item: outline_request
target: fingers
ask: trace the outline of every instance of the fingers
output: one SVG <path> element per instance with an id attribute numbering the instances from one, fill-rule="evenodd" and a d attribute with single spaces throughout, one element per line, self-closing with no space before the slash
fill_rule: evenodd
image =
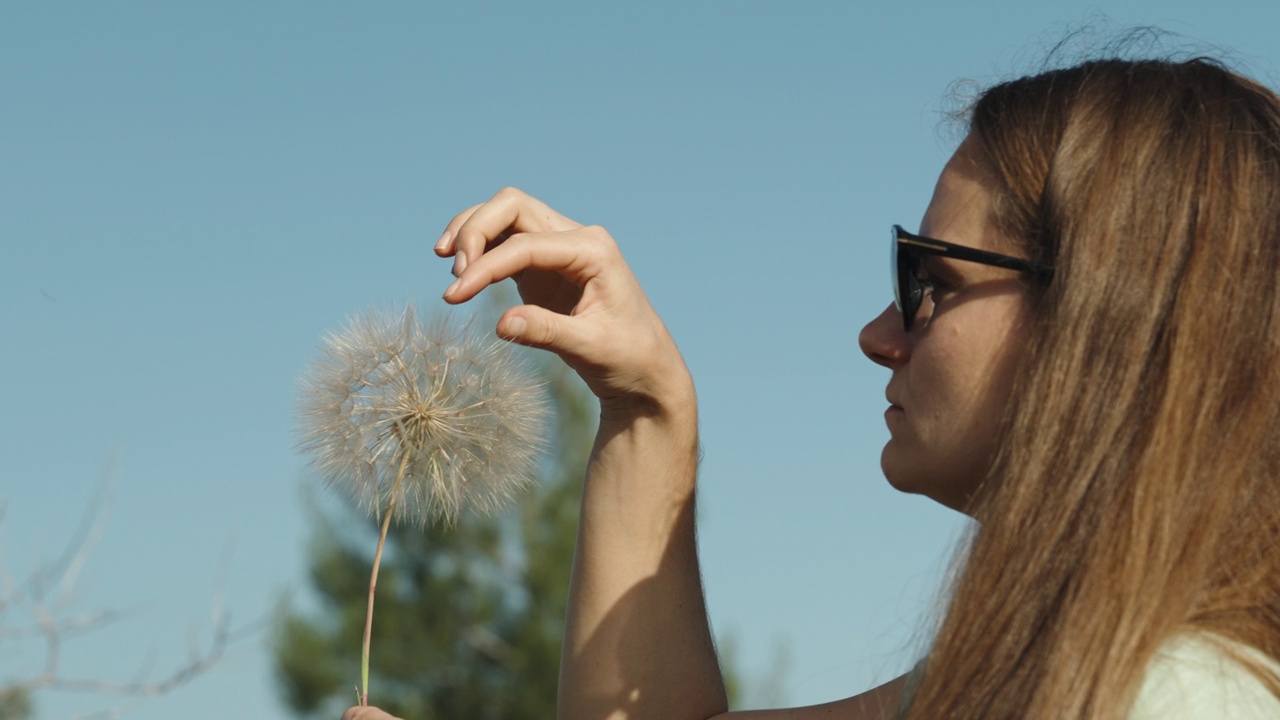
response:
<path id="1" fill-rule="evenodd" d="M 611 261 L 623 263 L 612 240 L 602 228 L 590 227 L 571 233 L 563 232 L 523 233 L 511 236 L 506 242 L 474 260 L 468 271 L 463 271 L 445 292 L 444 299 L 453 305 L 469 300 L 490 284 L 509 278 L 526 269 L 536 269 L 556 272 L 570 282 L 580 286 L 600 274 Z"/>
<path id="2" fill-rule="evenodd" d="M 519 274 L 521 294 L 527 304 L 509 309 L 500 320 L 496 332 L 507 340 L 557 353 L 580 373 L 586 368 L 603 368 L 619 360 L 617 336 L 645 328 L 653 319 L 642 291 L 630 273 L 612 237 L 602 228 L 591 226 L 568 231 L 518 234 L 474 260 L 445 292 L 445 301 L 455 304 L 467 301 L 491 284 Z"/>
<path id="3" fill-rule="evenodd" d="M 654 403 L 683 402 L 691 396 L 688 372 L 666 328 L 652 308 L 612 237 L 600 226 L 583 227 L 518 191 L 510 190 L 453 218 L 437 251 L 442 255 L 455 254 L 457 278 L 443 296 L 450 305 L 466 302 L 495 282 L 514 277 L 524 305 L 508 309 L 498 323 L 497 333 L 506 340 L 555 352 L 584 379 L 594 395 L 617 406 L 654 407 Z"/>
<path id="4" fill-rule="evenodd" d="M 497 193 L 487 202 L 464 211 L 451 221 L 435 247 L 436 254 L 443 256 L 454 255 L 454 275 L 462 274 L 468 264 L 480 256 L 491 243 L 500 242 L 504 236 L 515 233 L 560 231 L 578 228 L 579 224 L 558 213 L 542 202 L 514 188 L 505 188 Z"/>
<path id="5" fill-rule="evenodd" d="M 349 708 L 342 716 L 340 720 L 400 720 L 375 707 L 367 706 L 357 706 Z"/>
<path id="6" fill-rule="evenodd" d="M 441 257 L 447 257 L 453 253 L 453 240 L 458 230 L 471 216 L 481 205 L 477 204 L 468 208 L 454 217 L 449 223 L 434 247 L 436 254 Z"/>

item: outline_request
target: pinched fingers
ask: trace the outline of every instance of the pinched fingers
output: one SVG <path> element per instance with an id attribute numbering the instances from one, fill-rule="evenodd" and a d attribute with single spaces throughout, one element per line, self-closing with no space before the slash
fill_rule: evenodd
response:
<path id="1" fill-rule="evenodd" d="M 504 188 L 485 203 L 470 208 L 457 216 L 450 222 L 435 248 L 436 253 L 442 256 L 454 255 L 455 260 L 453 271 L 455 275 L 461 274 L 469 263 L 482 255 L 488 247 L 515 233 L 537 233 L 575 229 L 581 225 L 555 211 L 544 203 L 514 188 Z"/>
<path id="2" fill-rule="evenodd" d="M 437 252 L 442 255 L 454 254 L 456 280 L 443 295 L 450 304 L 466 303 L 492 283 L 515 277 L 524 305 L 508 309 L 499 322 L 497 333 L 508 340 L 555 352 L 584 379 L 595 395 L 615 407 L 657 407 L 669 400 L 684 402 L 691 396 L 687 370 L 665 326 L 654 311 L 611 236 L 600 226 L 583 227 L 517 190 L 504 190 L 486 203 L 462 213 L 451 222 Z"/>
<path id="3" fill-rule="evenodd" d="M 476 204 L 456 215 L 449 223 L 434 247 L 436 254 L 441 257 L 448 257 L 454 253 L 454 239 L 459 228 L 480 208 L 482 204 Z"/>
<path id="4" fill-rule="evenodd" d="M 461 303 L 475 296 L 490 284 L 519 274 L 521 294 L 527 304 L 507 310 L 499 322 L 497 334 L 511 341 L 555 352 L 582 376 L 594 393 L 602 399 L 627 397 L 656 398 L 685 367 L 661 320 L 657 317 L 610 235 L 602 228 L 592 226 L 561 232 L 519 233 L 474 260 L 445 293 L 446 302 Z"/>
<path id="5" fill-rule="evenodd" d="M 591 227 L 569 232 L 532 232 L 513 235 L 503 244 L 476 258 L 445 292 L 444 299 L 454 305 L 469 300 L 490 284 L 512 277 L 526 270 L 540 270 L 555 273 L 580 289 L 593 279 L 611 272 L 625 271 L 625 265 L 611 237 L 602 228 Z"/>
<path id="6" fill-rule="evenodd" d="M 357 706 L 349 708 L 342 716 L 340 720 L 401 720 L 375 707 L 367 706 Z"/>

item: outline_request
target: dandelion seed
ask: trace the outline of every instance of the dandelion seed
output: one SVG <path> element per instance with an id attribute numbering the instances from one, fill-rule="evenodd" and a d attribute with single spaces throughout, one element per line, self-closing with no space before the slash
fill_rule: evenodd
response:
<path id="1" fill-rule="evenodd" d="M 334 487 L 343 491 L 370 514 L 381 516 L 381 529 L 371 571 L 361 662 L 361 705 L 367 705 L 369 657 L 376 581 L 389 524 L 394 520 L 409 519 L 421 525 L 435 518 L 451 523 L 465 507 L 490 512 L 531 482 L 542 440 L 541 428 L 547 411 L 541 386 L 515 357 L 511 347 L 442 318 L 427 328 L 418 322 L 411 304 L 400 316 L 374 310 L 352 319 L 342 332 L 327 335 L 322 352 L 303 377 L 301 446 L 310 453 L 313 467 Z"/>

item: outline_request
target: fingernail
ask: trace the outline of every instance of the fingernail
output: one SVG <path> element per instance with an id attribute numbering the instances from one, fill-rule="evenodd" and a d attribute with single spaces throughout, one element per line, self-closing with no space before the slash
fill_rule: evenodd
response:
<path id="1" fill-rule="evenodd" d="M 461 251 L 456 252 L 453 270 L 453 274 L 456 276 L 461 274 L 465 270 L 467 263 L 467 259 L 465 253 Z"/>
<path id="2" fill-rule="evenodd" d="M 450 241 L 450 233 L 446 230 L 442 235 L 434 247 L 435 251 L 439 252 L 443 251 Z"/>
<path id="3" fill-rule="evenodd" d="M 461 279 L 457 279 L 447 288 L 443 295 L 446 298 L 455 292 L 461 283 Z"/>
<path id="4" fill-rule="evenodd" d="M 523 335 L 526 329 L 527 325 L 526 321 L 520 317 L 515 317 L 508 320 L 506 324 L 506 336 L 513 338 L 517 338 Z"/>

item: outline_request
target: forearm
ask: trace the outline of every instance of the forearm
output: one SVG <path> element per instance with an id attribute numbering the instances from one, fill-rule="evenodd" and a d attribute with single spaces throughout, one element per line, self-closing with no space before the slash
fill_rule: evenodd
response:
<path id="1" fill-rule="evenodd" d="M 695 541 L 694 504 L 698 449 L 696 408 L 691 387 L 671 393 L 672 399 L 633 418 L 604 415 L 588 471 L 570 593 L 559 693 L 560 720 L 599 720 L 614 716 L 635 720 L 699 720 L 726 711 L 725 692 L 705 612 Z"/>

